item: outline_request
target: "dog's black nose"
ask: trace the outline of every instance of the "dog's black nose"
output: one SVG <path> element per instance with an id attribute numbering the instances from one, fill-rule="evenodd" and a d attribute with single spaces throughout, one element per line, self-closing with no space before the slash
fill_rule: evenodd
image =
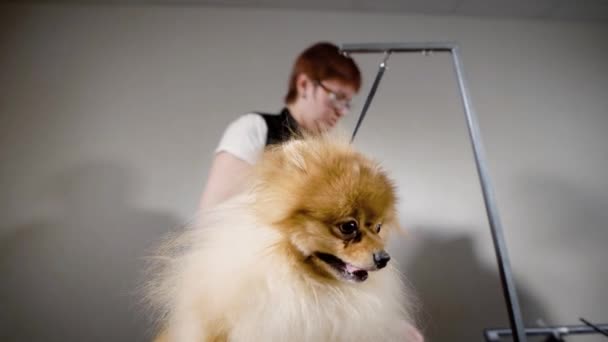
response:
<path id="1" fill-rule="evenodd" d="M 376 265 L 379 269 L 383 268 L 386 266 L 390 259 L 390 255 L 386 252 L 385 251 L 382 251 L 374 253 L 373 258 L 374 256 L 374 261 Z"/>

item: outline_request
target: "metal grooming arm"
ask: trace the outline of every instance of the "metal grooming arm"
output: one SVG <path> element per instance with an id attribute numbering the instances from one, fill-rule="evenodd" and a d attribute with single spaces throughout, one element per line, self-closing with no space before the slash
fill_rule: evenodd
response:
<path id="1" fill-rule="evenodd" d="M 478 122 L 470 101 L 468 89 L 464 80 L 462 64 L 458 46 L 453 43 L 365 43 L 363 44 L 345 44 L 341 46 L 341 51 L 346 54 L 363 53 L 384 53 L 386 57 L 381 64 L 375 81 L 369 94 L 353 135 L 353 141 L 357 130 L 369 106 L 384 72 L 387 56 L 392 53 L 411 53 L 446 52 L 451 53 L 461 96 L 478 173 L 483 193 L 484 201 L 492 235 L 505 300 L 506 300 L 510 324 L 515 342 L 526 342 L 526 334 L 521 315 L 520 308 L 512 276 L 511 268 L 502 229 L 486 164 Z"/>
<path id="2" fill-rule="evenodd" d="M 380 63 L 379 68 L 373 83 L 367 96 L 364 105 L 360 114 L 354 130 L 351 138 L 351 142 L 353 142 L 358 131 L 368 110 L 371 103 L 386 69 L 386 64 L 390 56 L 390 52 L 385 52 L 384 60 Z"/>
<path id="3" fill-rule="evenodd" d="M 556 341 L 554 342 L 564 341 L 563 337 L 570 335 L 604 334 L 603 335 L 608 337 L 608 324 L 603 324 L 599 325 L 593 325 L 593 327 L 586 325 L 572 325 L 537 328 L 526 328 L 525 331 L 527 336 L 539 337 L 543 336 L 547 338 L 545 341 Z M 504 337 L 511 337 L 512 333 L 511 329 L 484 329 L 484 335 L 486 342 L 499 342 Z"/>

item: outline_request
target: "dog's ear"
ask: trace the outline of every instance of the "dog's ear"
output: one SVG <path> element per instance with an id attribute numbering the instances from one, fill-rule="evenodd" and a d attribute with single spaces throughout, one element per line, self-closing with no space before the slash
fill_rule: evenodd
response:
<path id="1" fill-rule="evenodd" d="M 304 154 L 311 152 L 306 150 L 305 144 L 303 140 L 295 139 L 287 143 L 282 146 L 281 151 L 283 155 L 284 162 L 284 166 L 289 170 L 294 170 L 300 172 L 307 173 L 307 168 L 306 159 Z"/>
<path id="2" fill-rule="evenodd" d="M 326 165 L 338 155 L 343 155 L 353 153 L 352 145 L 341 135 L 326 134 L 316 135 L 304 134 L 301 136 L 291 140 L 281 145 L 280 149 L 285 159 L 286 166 L 291 170 L 305 173 L 309 173 L 316 165 Z"/>
<path id="3" fill-rule="evenodd" d="M 399 236 L 403 236 L 408 234 L 408 233 L 407 229 L 403 227 L 398 220 L 394 220 L 390 225 L 390 229 L 391 233 L 394 233 L 398 235 Z"/>
<path id="4" fill-rule="evenodd" d="M 258 176 L 267 181 L 271 181 L 277 178 L 284 178 L 285 175 L 296 173 L 303 173 L 307 170 L 304 152 L 306 149 L 303 141 L 294 139 L 291 141 L 270 147 L 265 150 L 264 155 L 261 160 L 256 166 L 258 172 Z"/>

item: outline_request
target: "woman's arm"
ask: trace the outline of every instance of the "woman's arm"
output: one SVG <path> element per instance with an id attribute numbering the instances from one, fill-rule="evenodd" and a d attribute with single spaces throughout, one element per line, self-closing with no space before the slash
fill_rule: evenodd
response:
<path id="1" fill-rule="evenodd" d="M 266 142 L 268 128 L 261 115 L 251 113 L 242 116 L 230 124 L 225 131 L 216 150 L 209 172 L 207 182 L 199 203 L 200 209 L 205 209 L 216 205 L 243 190 L 245 181 L 264 149 Z"/>
<path id="2" fill-rule="evenodd" d="M 245 180 L 253 168 L 250 164 L 236 157 L 232 154 L 228 152 L 223 151 L 216 154 L 213 160 L 209 173 L 206 185 L 199 204 L 200 209 L 205 209 L 214 206 L 224 201 L 243 190 Z"/>

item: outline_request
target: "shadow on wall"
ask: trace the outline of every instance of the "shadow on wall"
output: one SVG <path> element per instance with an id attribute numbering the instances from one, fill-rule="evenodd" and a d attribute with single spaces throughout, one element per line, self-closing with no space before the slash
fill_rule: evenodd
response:
<path id="1" fill-rule="evenodd" d="M 520 175 L 518 181 L 517 196 L 522 199 L 518 211 L 523 212 L 527 222 L 528 248 L 534 248 L 538 252 L 535 256 L 539 276 L 549 280 L 554 300 L 564 307 L 569 319 L 558 324 L 582 324 L 577 317 L 583 317 L 595 323 L 605 323 L 608 319 L 608 297 L 606 293 L 608 274 L 606 270 L 608 231 L 608 185 L 606 178 L 597 173 L 597 169 L 586 165 L 578 165 L 575 173 L 570 174 L 555 172 L 527 172 Z M 598 334 L 568 337 L 567 341 L 608 341 L 605 336 Z"/>
<path id="2" fill-rule="evenodd" d="M 475 253 L 473 238 L 465 235 L 455 237 L 435 234 L 429 232 L 447 231 L 447 228 L 439 229 L 435 227 L 416 227 L 415 251 L 400 263 L 405 266 L 404 271 L 416 292 L 420 307 L 418 318 L 427 342 L 458 341 L 484 341 L 483 332 L 484 328 L 510 327 L 497 268 L 488 268 Z M 541 319 L 545 322 L 553 322 L 548 314 L 528 290 L 520 285 L 516 284 L 520 305 L 526 326 L 537 326 L 537 320 Z"/>
<path id="3" fill-rule="evenodd" d="M 523 200 L 521 210 L 526 210 L 527 219 L 534 226 L 550 226 L 550 232 L 536 229 L 530 230 L 531 240 L 533 244 L 550 252 L 572 255 L 590 254 L 597 253 L 593 258 L 579 258 L 580 263 L 573 266 L 580 270 L 589 270 L 591 275 L 600 275 L 602 272 L 593 272 L 593 263 L 597 262 L 595 270 L 604 268 L 604 261 L 608 259 L 608 249 L 605 244 L 608 239 L 608 230 L 605 225 L 608 220 L 608 195 L 606 191 L 605 178 L 603 178 L 604 184 L 590 184 L 588 177 L 584 175 L 582 169 L 581 173 L 569 179 L 557 177 L 556 175 L 527 173 L 520 176 L 521 187 L 518 194 Z M 604 307 L 608 306 L 608 298 L 602 296 L 604 303 Z M 608 281 L 608 277 L 603 276 L 603 280 Z"/>
<path id="4" fill-rule="evenodd" d="M 11 228 L 8 235 L 0 236 L 0 273 L 2 277 L 0 284 L 0 341 L 139 341 L 150 340 L 146 318 L 138 304 L 134 292 L 141 278 L 143 259 L 162 234 L 178 225 L 178 219 L 167 213 L 150 212 L 135 208 L 131 201 L 136 180 L 126 168 L 110 163 L 92 163 L 67 170 L 51 184 L 57 193 L 52 198 L 65 208 L 58 218 Z"/>

